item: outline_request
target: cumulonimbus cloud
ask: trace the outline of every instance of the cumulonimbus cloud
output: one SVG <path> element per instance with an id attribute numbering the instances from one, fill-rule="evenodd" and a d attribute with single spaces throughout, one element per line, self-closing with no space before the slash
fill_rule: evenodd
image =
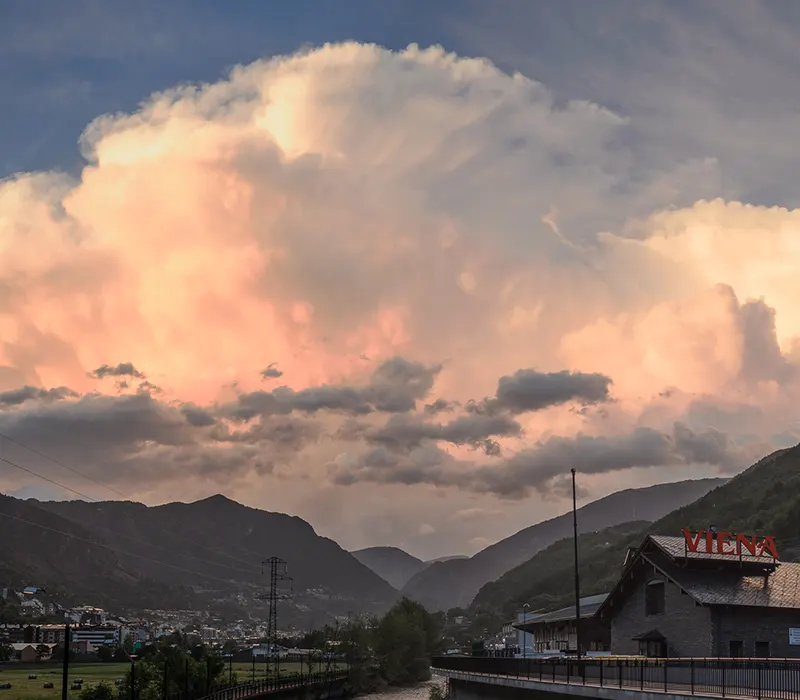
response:
<path id="1" fill-rule="evenodd" d="M 80 142 L 87 164 L 76 177 L 54 172 L 21 173 L 0 183 L 0 397 L 0 426 L 38 447 L 63 451 L 95 474 L 137 486 L 151 480 L 181 498 L 188 487 L 225 483 L 245 494 L 272 494 L 270 477 L 309 483 L 434 485 L 510 497 L 553 485 L 552 463 L 604 474 L 650 466 L 717 470 L 737 468 L 741 445 L 798 439 L 792 413 L 800 394 L 797 378 L 800 282 L 793 265 L 800 212 L 711 200 L 678 210 L 670 209 L 676 176 L 684 191 L 703 191 L 712 161 L 701 157 L 671 170 L 639 162 L 626 116 L 584 100 L 560 100 L 533 78 L 508 74 L 486 61 L 413 46 L 399 52 L 349 42 L 237 67 L 216 84 L 178 87 L 150 97 L 133 113 L 102 116 L 88 126 Z M 137 380 L 133 393 L 120 383 L 118 396 L 105 396 L 104 377 Z M 362 496 L 357 508 L 374 507 Z"/>

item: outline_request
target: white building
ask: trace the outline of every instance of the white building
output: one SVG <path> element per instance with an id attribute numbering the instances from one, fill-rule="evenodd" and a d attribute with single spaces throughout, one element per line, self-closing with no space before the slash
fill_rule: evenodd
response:
<path id="1" fill-rule="evenodd" d="M 531 632 L 527 632 L 516 628 L 516 643 L 519 648 L 520 656 L 531 656 L 534 649 L 534 636 Z M 519 612 L 516 617 L 515 624 L 529 622 L 541 616 L 541 613 L 525 612 Z"/>
<path id="2" fill-rule="evenodd" d="M 120 627 L 104 626 L 79 626 L 71 629 L 70 637 L 72 642 L 89 642 L 93 647 L 104 646 L 115 646 L 120 642 L 119 635 Z"/>

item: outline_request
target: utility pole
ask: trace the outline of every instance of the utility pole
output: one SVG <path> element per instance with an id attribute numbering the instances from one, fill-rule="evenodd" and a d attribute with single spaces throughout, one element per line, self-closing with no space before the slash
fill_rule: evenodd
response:
<path id="1" fill-rule="evenodd" d="M 523 658 L 527 658 L 527 632 L 523 627 L 522 632 Z M 530 606 L 528 603 L 524 603 L 522 607 L 522 623 L 524 627 L 524 625 L 527 621 L 528 610 Z"/>
<path id="2" fill-rule="evenodd" d="M 576 501 L 576 471 L 573 467 L 571 470 L 572 482 L 573 510 L 574 554 L 575 603 L 577 660 L 580 662 L 581 658 L 581 633 L 580 629 L 581 625 L 580 602 L 579 566 L 578 547 L 577 510 Z"/>
<path id="3" fill-rule="evenodd" d="M 68 683 L 69 653 L 70 649 L 70 626 L 68 622 L 65 625 L 64 650 L 62 678 L 62 700 L 68 700 L 68 692 L 69 688 Z"/>
<path id="4" fill-rule="evenodd" d="M 277 641 L 278 637 L 277 620 L 277 609 L 278 601 L 288 597 L 288 593 L 279 589 L 280 585 L 288 583 L 291 593 L 292 578 L 286 574 L 287 561 L 274 556 L 262 561 L 262 573 L 269 573 L 269 587 L 267 595 L 257 597 L 268 601 L 268 618 L 267 635 L 268 653 L 265 657 L 268 674 L 269 666 L 267 660 L 271 654 L 275 653 L 276 675 L 279 676 L 279 664 L 277 656 Z"/>

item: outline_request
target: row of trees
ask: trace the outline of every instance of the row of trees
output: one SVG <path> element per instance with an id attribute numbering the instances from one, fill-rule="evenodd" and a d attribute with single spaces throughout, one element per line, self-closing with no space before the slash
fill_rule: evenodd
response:
<path id="1" fill-rule="evenodd" d="M 430 656 L 442 652 L 439 621 L 420 604 L 404 598 L 392 607 L 383 617 L 350 622 L 338 630 L 338 646 L 344 656 L 350 670 L 350 681 L 354 692 L 368 692 L 385 685 L 399 686 L 415 684 L 430 679 Z"/>
<path id="2" fill-rule="evenodd" d="M 414 601 L 403 599 L 396 604 L 382 617 L 354 620 L 336 628 L 328 627 L 308 634 L 306 648 L 330 651 L 349 667 L 351 690 L 356 693 L 369 692 L 386 685 L 397 686 L 411 685 L 430 679 L 430 657 L 442 651 L 439 620 Z M 135 665 L 135 674 L 129 670 L 120 686 L 102 684 L 83 689 L 80 700 L 119 700 L 131 697 L 131 683 L 139 700 L 157 700 L 164 697 L 165 688 L 168 695 L 188 690 L 202 696 L 210 686 L 228 681 L 228 668 L 223 657 L 200 644 L 189 646 L 175 639 L 165 638 L 160 645 L 150 645 L 141 651 Z"/>
<path id="3" fill-rule="evenodd" d="M 151 645 L 146 648 L 132 667 L 126 674 L 122 684 L 116 687 L 105 683 L 85 688 L 80 695 L 81 700 L 121 700 L 136 696 L 139 700 L 160 700 L 164 697 L 186 691 L 199 696 L 205 695 L 212 686 L 228 681 L 227 667 L 223 658 L 218 654 L 209 653 L 203 645 L 198 645 L 188 650 L 165 639 L 160 646 Z M 130 693 L 133 685 L 134 693 Z"/>

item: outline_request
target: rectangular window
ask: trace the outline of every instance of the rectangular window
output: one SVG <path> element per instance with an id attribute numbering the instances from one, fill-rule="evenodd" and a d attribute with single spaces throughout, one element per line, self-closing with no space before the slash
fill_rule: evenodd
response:
<path id="1" fill-rule="evenodd" d="M 645 588 L 645 615 L 656 615 L 663 614 L 665 610 L 665 585 L 663 581 L 654 581 L 648 583 Z"/>
<path id="2" fill-rule="evenodd" d="M 743 642 L 739 640 L 730 640 L 730 652 L 729 654 L 730 658 L 741 658 L 743 655 Z"/>
<path id="3" fill-rule="evenodd" d="M 755 644 L 755 657 L 761 659 L 770 658 L 770 642 L 757 641 Z"/>

